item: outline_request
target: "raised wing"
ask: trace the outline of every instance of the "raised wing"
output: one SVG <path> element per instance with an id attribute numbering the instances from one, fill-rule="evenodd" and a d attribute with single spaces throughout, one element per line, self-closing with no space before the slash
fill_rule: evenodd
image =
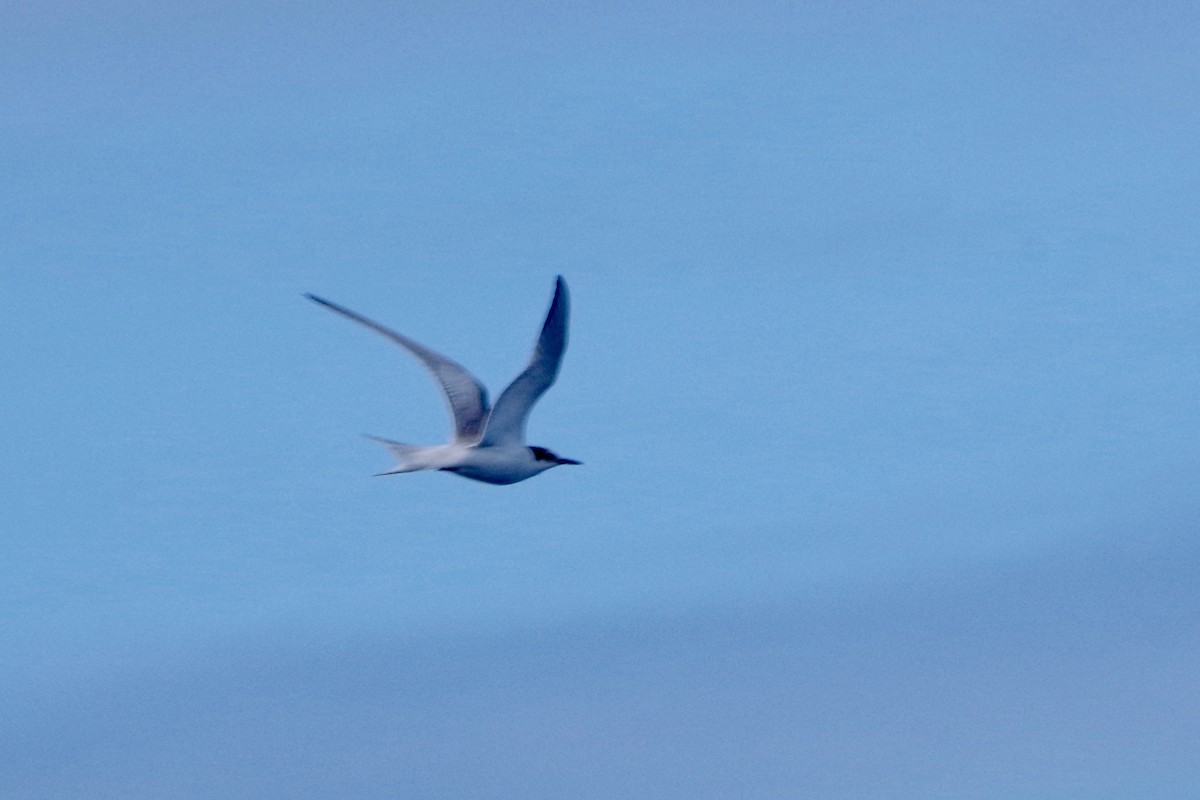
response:
<path id="1" fill-rule="evenodd" d="M 441 387 L 454 419 L 454 443 L 473 444 L 480 440 L 488 414 L 488 402 L 486 389 L 464 367 L 411 339 L 344 307 L 311 294 L 304 294 L 307 298 L 367 327 L 406 349 L 417 357 L 433 375 Z"/>
<path id="2" fill-rule="evenodd" d="M 533 353 L 527 367 L 502 393 L 490 413 L 481 445 L 507 445 L 524 443 L 526 420 L 533 405 L 555 381 L 566 346 L 569 310 L 569 298 L 565 282 L 560 275 L 556 281 L 555 293 Z"/>

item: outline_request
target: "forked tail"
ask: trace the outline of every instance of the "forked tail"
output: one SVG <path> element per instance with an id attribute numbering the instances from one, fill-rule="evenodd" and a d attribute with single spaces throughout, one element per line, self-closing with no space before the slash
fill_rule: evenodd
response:
<path id="1" fill-rule="evenodd" d="M 427 470 L 435 468 L 422 455 L 431 448 L 424 446 L 407 444 L 371 435 L 364 435 L 365 437 L 386 446 L 396 459 L 398 463 L 392 468 L 376 475 L 380 476 Z"/>

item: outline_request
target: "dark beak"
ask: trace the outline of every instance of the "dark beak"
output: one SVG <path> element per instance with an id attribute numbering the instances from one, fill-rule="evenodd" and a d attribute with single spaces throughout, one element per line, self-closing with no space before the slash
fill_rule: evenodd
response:
<path id="1" fill-rule="evenodd" d="M 560 465 L 582 465 L 582 462 L 576 460 L 564 458 L 556 458 L 556 463 Z"/>

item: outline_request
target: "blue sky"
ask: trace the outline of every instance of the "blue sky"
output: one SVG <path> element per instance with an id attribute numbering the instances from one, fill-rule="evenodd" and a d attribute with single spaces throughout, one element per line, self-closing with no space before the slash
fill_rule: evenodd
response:
<path id="1" fill-rule="evenodd" d="M 0 537 L 0 673 L 14 709 L 0 725 L 0 768 L 27 797 L 168 797 L 1194 797 L 1200 780 L 1197 509 L 1200 281 L 1197 11 L 1187 3 L 803 4 L 419 4 L 8 5 L 0 12 L 2 373 L 4 537 Z M 525 361 L 559 272 L 573 289 L 572 338 L 560 380 L 531 417 L 530 440 L 586 464 L 505 488 L 434 474 L 373 478 L 390 460 L 359 433 L 434 444 L 448 427 L 435 387 L 413 359 L 300 297 L 309 290 L 374 317 L 461 361 L 498 393 Z"/>

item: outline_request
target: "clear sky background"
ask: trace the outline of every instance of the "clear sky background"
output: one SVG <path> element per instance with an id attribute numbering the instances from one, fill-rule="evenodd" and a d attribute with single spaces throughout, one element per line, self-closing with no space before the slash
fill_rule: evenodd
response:
<path id="1" fill-rule="evenodd" d="M 1193 3 L 648 3 L 6 3 L 0 10 L 0 421 L 0 682 L 0 778 L 12 798 L 1087 798 L 1194 798 L 1200 790 L 1200 147 L 1200 14 Z M 435 387 L 412 357 L 300 297 L 310 290 L 374 317 L 461 361 L 498 393 L 526 360 L 559 272 L 573 289 L 572 338 L 559 383 L 534 410 L 529 439 L 585 463 L 504 488 L 433 473 L 372 479 L 391 459 L 361 432 L 419 443 L 443 442 L 449 422 Z"/>

